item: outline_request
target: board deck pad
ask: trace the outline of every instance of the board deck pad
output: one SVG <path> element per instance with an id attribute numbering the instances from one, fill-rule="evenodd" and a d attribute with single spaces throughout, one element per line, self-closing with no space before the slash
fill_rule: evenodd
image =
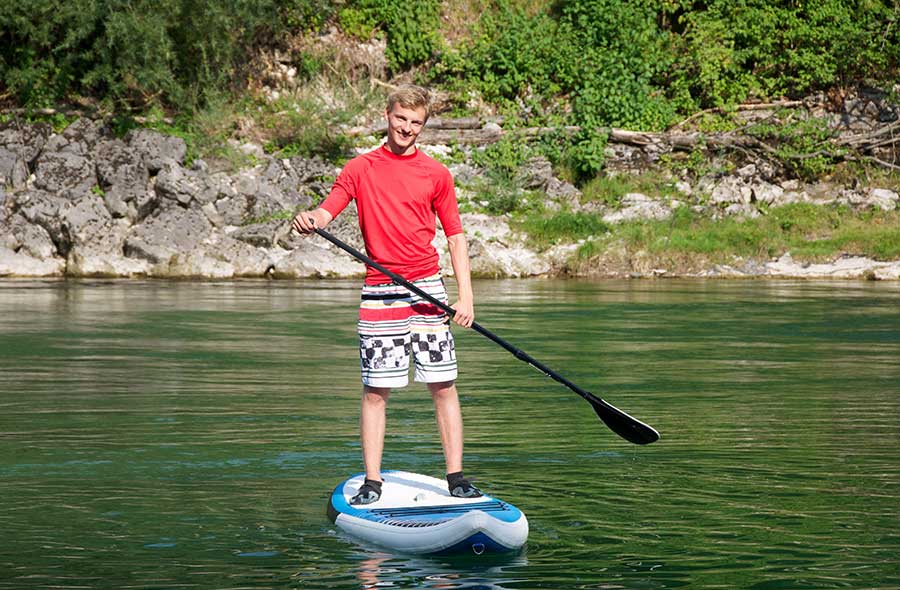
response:
<path id="1" fill-rule="evenodd" d="M 366 505 L 349 505 L 350 499 L 364 482 L 364 474 L 358 474 L 344 481 L 334 489 L 328 507 L 328 516 L 338 527 L 354 536 L 379 545 L 411 553 L 446 553 L 469 552 L 474 553 L 515 551 L 521 548 L 527 538 L 528 524 L 524 514 L 511 504 L 487 495 L 476 498 L 458 498 L 450 495 L 444 480 L 420 474 L 402 471 L 384 471 L 382 493 L 379 501 Z"/>

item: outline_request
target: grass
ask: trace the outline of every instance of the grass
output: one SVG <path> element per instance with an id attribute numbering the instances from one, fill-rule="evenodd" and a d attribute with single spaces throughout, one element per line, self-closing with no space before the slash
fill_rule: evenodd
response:
<path id="1" fill-rule="evenodd" d="M 595 214 L 562 211 L 550 215 L 533 214 L 519 221 L 518 228 L 526 232 L 535 247 L 544 248 L 554 244 L 586 240 L 579 248 L 576 255 L 581 264 L 590 265 L 590 260 L 601 256 L 612 247 L 620 247 L 629 252 L 641 252 L 658 259 L 723 263 L 737 258 L 768 259 L 790 252 L 796 260 L 811 262 L 830 260 L 843 254 L 865 256 L 879 260 L 892 260 L 900 258 L 900 211 L 855 211 L 842 207 L 801 204 L 792 204 L 769 210 L 766 214 L 754 219 L 729 218 L 716 220 L 697 214 L 687 207 L 680 207 L 669 220 L 631 222 L 608 226 Z"/>
<path id="2" fill-rule="evenodd" d="M 529 235 L 531 245 L 539 250 L 543 250 L 555 244 L 576 242 L 604 234 L 609 231 L 609 227 L 597 214 L 562 210 L 549 215 L 538 213 L 532 213 L 516 221 L 516 227 Z"/>
<path id="3" fill-rule="evenodd" d="M 640 193 L 655 197 L 673 197 L 678 194 L 674 187 L 674 181 L 655 170 L 650 170 L 638 175 L 623 174 L 598 176 L 586 183 L 582 188 L 582 203 L 599 202 L 614 208 L 618 207 L 622 198 L 629 193 Z"/>
<path id="4" fill-rule="evenodd" d="M 792 204 L 770 210 L 767 214 L 754 219 L 728 218 L 720 221 L 701 217 L 686 208 L 680 208 L 670 220 L 629 224 L 624 225 L 612 233 L 634 248 L 656 253 L 667 251 L 685 254 L 699 254 L 715 260 L 725 260 L 736 256 L 748 258 L 771 258 L 789 252 L 797 259 L 815 261 L 829 259 L 842 254 L 862 255 L 878 259 L 894 259 L 900 257 L 900 212 L 855 212 L 843 207 L 820 206 L 805 204 Z"/>

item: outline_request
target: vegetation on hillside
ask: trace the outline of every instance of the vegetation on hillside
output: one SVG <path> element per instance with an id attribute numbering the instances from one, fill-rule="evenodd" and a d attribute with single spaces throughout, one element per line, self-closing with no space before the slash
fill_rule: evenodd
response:
<path id="1" fill-rule="evenodd" d="M 591 214 L 542 211 L 540 197 L 517 188 L 516 170 L 534 154 L 547 156 L 561 175 L 611 204 L 619 193 L 647 180 L 600 179 L 609 127 L 659 131 L 702 111 L 715 109 L 717 115 L 697 120 L 723 129 L 735 124 L 729 115 L 739 103 L 797 98 L 820 92 L 838 104 L 848 91 L 864 83 L 900 102 L 900 11 L 895 0 L 448 0 L 198 0 L 186 3 L 180 0 L 19 0 L 0 4 L 0 107 L 19 109 L 29 116 L 49 107 L 74 106 L 105 116 L 122 131 L 140 122 L 187 138 L 191 156 L 248 159 L 227 146 L 227 139 L 255 140 L 271 153 L 339 158 L 349 153 L 350 141 L 339 127 L 362 123 L 381 107 L 385 84 L 407 79 L 436 88 L 444 112 L 453 115 L 503 115 L 505 129 L 533 126 L 576 129 L 575 134 L 546 134 L 532 144 L 507 140 L 471 155 L 487 168 L 489 183 L 471 187 L 476 210 L 509 214 L 543 246 L 559 239 L 582 239 L 584 257 L 610 239 L 648 250 L 710 247 L 748 255 L 814 248 L 798 246 L 798 236 L 816 236 L 813 243 L 898 257 L 897 216 L 860 217 L 845 211 L 787 211 L 802 221 L 780 226 L 781 211 L 745 224 L 718 223 L 715 228 L 683 211 L 669 223 L 628 224 L 612 231 Z M 758 124 L 746 132 L 773 142 L 798 177 L 810 179 L 833 171 L 832 160 L 818 148 L 830 132 L 813 121 L 793 121 L 785 126 Z M 859 237 L 861 228 L 884 224 L 877 246 Z M 666 195 L 665 181 L 653 180 L 639 189 Z M 694 153 L 678 167 L 706 165 Z"/>
<path id="2" fill-rule="evenodd" d="M 122 3 L 99 0 L 21 0 L 0 6 L 0 96 L 22 107 L 45 107 L 73 100 L 91 101 L 117 112 L 144 112 L 157 106 L 175 115 L 194 113 L 224 99 L 240 99 L 259 80 L 259 54 L 278 48 L 300 75 L 311 79 L 334 68 L 328 48 L 295 42 L 299 38 L 313 39 L 333 28 L 360 40 L 384 38 L 388 77 L 406 73 L 451 92 L 450 105 L 460 112 L 485 103 L 524 119 L 574 124 L 585 128 L 571 155 L 583 168 L 594 169 L 598 127 L 611 126 L 658 130 L 699 109 L 734 105 L 744 100 L 806 95 L 815 91 L 844 88 L 865 81 L 890 87 L 900 72 L 900 11 L 893 0 L 662 0 L 451 1 L 421 0 L 210 0 L 131 0 Z"/>

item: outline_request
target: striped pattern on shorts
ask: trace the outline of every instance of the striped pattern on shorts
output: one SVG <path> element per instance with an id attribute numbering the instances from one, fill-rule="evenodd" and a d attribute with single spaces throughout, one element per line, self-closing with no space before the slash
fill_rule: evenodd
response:
<path id="1" fill-rule="evenodd" d="M 393 284 L 363 285 L 358 326 L 362 381 L 366 386 L 391 388 L 407 386 L 408 382 L 410 356 L 415 360 L 415 381 L 430 383 L 453 381 L 458 376 L 454 341 L 450 330 L 449 319 L 444 311 L 401 286 Z M 441 275 L 413 281 L 414 285 L 438 300 L 447 303 L 448 299 Z"/>

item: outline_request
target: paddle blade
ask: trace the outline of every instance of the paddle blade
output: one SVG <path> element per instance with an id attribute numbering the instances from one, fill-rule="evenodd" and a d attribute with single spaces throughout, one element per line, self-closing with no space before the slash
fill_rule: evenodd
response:
<path id="1" fill-rule="evenodd" d="M 629 442 L 640 445 L 646 445 L 657 441 L 660 437 L 659 433 L 653 428 L 603 400 L 591 394 L 584 398 L 592 405 L 595 412 L 604 423 L 614 432 Z"/>

